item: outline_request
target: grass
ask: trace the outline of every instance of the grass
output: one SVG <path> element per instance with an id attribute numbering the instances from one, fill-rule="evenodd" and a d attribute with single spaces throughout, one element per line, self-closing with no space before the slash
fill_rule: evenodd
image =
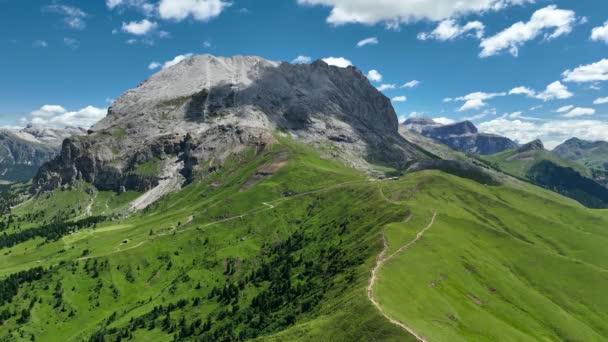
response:
<path id="1" fill-rule="evenodd" d="M 211 289 L 242 280 L 265 260 L 265 251 L 300 231 L 311 241 L 294 253 L 316 265 L 331 265 L 334 261 L 346 262 L 322 280 L 314 272 L 308 284 L 316 284 L 286 309 L 271 310 L 274 324 L 261 329 L 260 340 L 290 340 L 312 336 L 341 340 L 372 339 L 403 340 L 408 338 L 406 334 L 383 319 L 364 296 L 368 271 L 380 247 L 378 237 L 382 225 L 406 216 L 405 208 L 385 203 L 376 186 L 367 184 L 365 175 L 321 158 L 308 148 L 286 141 L 257 156 L 253 151 L 233 157 L 220 171 L 198 180 L 178 194 L 170 195 L 152 208 L 126 218 L 99 224 L 93 229 L 84 229 L 55 241 L 34 240 L 14 246 L 9 254 L 0 256 L 0 277 L 37 266 L 51 268 L 50 275 L 39 281 L 24 285 L 11 304 L 0 308 L 18 312 L 30 307 L 31 316 L 26 324 L 18 324 L 16 315 L 7 320 L 1 336 L 10 340 L 29 340 L 33 334 L 37 340 L 80 341 L 102 331 L 110 342 L 136 318 L 146 317 L 156 306 L 187 300 L 189 305 L 170 313 L 177 325 L 182 316 L 190 324 L 199 319 L 212 319 L 214 332 L 230 323 L 230 319 L 220 318 L 221 312 L 232 309 L 232 305 L 208 299 Z M 66 203 L 86 203 L 93 197 L 92 214 L 104 213 L 104 203 L 119 203 L 117 195 L 101 192 L 89 196 L 84 188 L 71 191 L 53 193 L 50 198 L 40 198 L 26 204 L 30 208 L 52 207 L 57 196 L 66 196 Z M 245 190 L 241 188 L 260 166 L 268 164 L 285 153 L 289 155 L 288 164 L 270 177 Z M 132 334 L 136 339 L 173 340 L 174 330 L 161 328 L 163 316 L 155 320 L 158 328 L 133 330 Z M 249 284 L 240 292 L 238 303 L 242 310 L 249 308 L 252 300 L 271 284 L 264 281 L 254 286 Z M 319 296 L 323 299 L 304 312 L 300 312 L 300 303 Z M 235 274 L 226 275 L 224 264 L 230 260 L 238 260 Z M 322 252 L 334 248 L 341 250 L 342 258 L 330 258 Z M 214 221 L 245 213 L 242 219 L 210 225 Z M 291 274 L 295 283 L 304 268 L 297 266 Z M 298 319 L 293 323 L 279 323 L 293 313 Z M 247 329 L 247 324 L 232 328 L 236 334 Z M 201 297 L 201 304 L 193 308 L 192 300 Z M 261 203 L 270 201 L 275 208 L 271 209 Z M 293 195 L 319 189 L 309 195 Z M 60 210 L 76 206 L 64 204 Z M 326 191 L 322 188 L 343 184 Z"/>
<path id="2" fill-rule="evenodd" d="M 608 334 L 605 323 L 608 318 L 608 301 L 601 290 L 608 285 L 608 253 L 604 247 L 608 240 L 608 231 L 602 228 L 608 226 L 607 211 L 592 211 L 543 190 L 528 185 L 488 187 L 436 172 L 426 172 L 409 176 L 399 185 L 383 184 L 385 194 L 397 193 L 400 186 L 420 188 L 414 197 L 402 202 L 412 206 L 415 220 L 403 225 L 390 225 L 387 235 L 391 250 L 407 242 L 429 222 L 431 209 L 439 212 L 436 222 L 420 241 L 385 265 L 376 290 L 381 303 L 391 316 L 405 322 L 418 333 L 433 341 L 557 340 L 603 340 Z"/>
<path id="3" fill-rule="evenodd" d="M 386 313 L 433 341 L 506 340 L 600 340 L 608 335 L 604 322 L 608 321 L 608 302 L 602 292 L 608 285 L 607 212 L 590 210 L 560 195 L 517 181 L 496 188 L 435 171 L 408 174 L 397 181 L 369 181 L 367 175 L 318 156 L 315 151 L 284 138 L 259 154 L 252 150 L 232 157 L 216 172 L 196 178 L 192 184 L 143 211 L 111 220 L 67 235 L 56 241 L 31 240 L 0 251 L 0 278 L 41 265 L 49 272 L 40 280 L 23 284 L 11 302 L 0 306 L 0 315 L 6 310 L 10 314 L 0 331 L 0 341 L 40 340 L 47 341 L 118 340 L 125 337 L 141 341 L 205 340 L 250 339 L 261 341 L 415 341 L 413 337 L 386 320 L 365 296 L 369 274 L 383 246 L 381 238 L 384 231 L 391 254 L 412 240 L 437 211 L 437 221 L 418 242 L 386 263 L 381 270 L 375 293 Z M 86 184 L 71 191 L 58 191 L 23 204 L 13 212 L 18 217 L 41 211 L 45 220 L 76 208 L 70 219 L 85 215 L 109 215 L 123 211 L 138 193 L 91 192 Z M 287 160 L 287 165 L 249 187 L 245 186 L 258 169 L 277 160 Z M 224 290 L 232 286 L 239 289 L 235 297 Z M 24 324 L 18 322 L 23 311 L 30 313 Z M 258 297 L 269 307 L 260 308 Z"/>
<path id="4" fill-rule="evenodd" d="M 579 163 L 562 158 L 552 152 L 544 150 L 535 150 L 519 153 L 518 153 L 517 149 L 505 151 L 494 155 L 484 156 L 481 158 L 495 165 L 502 171 L 514 176 L 521 178 L 526 178 L 529 170 L 536 164 L 541 161 L 546 160 L 551 162 L 559 166 L 571 168 L 578 172 L 585 177 L 591 177 L 591 173 L 590 170 Z"/>

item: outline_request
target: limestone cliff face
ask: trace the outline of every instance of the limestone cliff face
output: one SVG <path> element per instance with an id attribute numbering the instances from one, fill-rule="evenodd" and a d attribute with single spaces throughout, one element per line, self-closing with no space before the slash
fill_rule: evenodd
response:
<path id="1" fill-rule="evenodd" d="M 334 145 L 330 153 L 355 167 L 365 169 L 371 162 L 401 168 L 425 155 L 398 134 L 398 121 L 389 99 L 377 91 L 360 71 L 354 67 L 338 68 L 319 61 L 309 65 L 294 65 L 270 61 L 257 57 L 238 56 L 226 58 L 204 55 L 193 57 L 154 75 L 134 89 L 127 91 L 109 108 L 108 116 L 92 128 L 87 136 L 64 141 L 60 157 L 42 167 L 34 181 L 33 190 L 48 190 L 63 186 L 69 186 L 78 180 L 86 180 L 101 189 L 125 189 L 144 190 L 154 186 L 162 179 L 164 171 L 172 170 L 187 179 L 203 165 L 219 165 L 230 155 L 251 147 L 258 149 L 275 142 L 274 132 L 281 131 L 304 143 L 319 147 Z M 140 172 L 141 165 L 158 165 L 159 173 Z"/>
<path id="2" fill-rule="evenodd" d="M 24 181 L 32 178 L 40 167 L 58 154 L 61 145 L 61 141 L 67 137 L 74 135 L 80 135 L 86 133 L 82 129 L 67 127 L 62 129 L 54 128 L 45 128 L 29 126 L 25 128 L 17 130 L 0 130 L 0 181 L 9 182 L 13 182 Z"/>
<path id="3" fill-rule="evenodd" d="M 474 124 L 469 121 L 465 121 L 447 125 L 443 125 L 436 123 L 431 119 L 424 118 L 408 119 L 403 125 L 409 129 L 447 145 L 456 150 L 466 153 L 485 155 L 490 155 L 518 147 L 517 143 L 505 137 L 492 134 L 480 133 Z"/>

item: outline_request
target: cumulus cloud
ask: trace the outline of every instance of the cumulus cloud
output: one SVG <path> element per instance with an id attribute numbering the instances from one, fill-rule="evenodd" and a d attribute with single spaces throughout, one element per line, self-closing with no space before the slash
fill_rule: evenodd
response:
<path id="1" fill-rule="evenodd" d="M 595 100 L 594 100 L 593 104 L 599 105 L 600 104 L 604 104 L 608 103 L 608 97 L 604 97 L 602 98 L 598 98 Z"/>
<path id="2" fill-rule="evenodd" d="M 608 44 L 608 21 L 606 22 L 605 22 L 603 26 L 599 26 L 592 29 L 591 40 L 596 41 L 600 41 Z"/>
<path id="3" fill-rule="evenodd" d="M 383 23 L 390 28 L 398 27 L 402 23 L 409 23 L 423 20 L 438 21 L 478 13 L 501 10 L 509 6 L 535 2 L 532 0 L 462 0 L 458 1 L 450 0 L 402 0 L 398 1 L 392 0 L 298 0 L 299 5 L 317 5 L 331 7 L 331 12 L 327 20 L 328 24 L 341 25 L 349 23 L 356 23 L 368 25 Z"/>
<path id="4" fill-rule="evenodd" d="M 93 125 L 103 118 L 107 115 L 107 108 L 97 108 L 93 106 L 88 106 L 76 111 L 69 111 L 59 105 L 45 105 L 31 112 L 30 117 L 25 119 L 25 123 L 30 123 L 35 125 L 57 127 L 73 126 L 87 128 Z"/>
<path id="5" fill-rule="evenodd" d="M 464 101 L 465 103 L 460 107 L 458 111 L 476 110 L 486 106 L 487 105 L 486 101 L 493 98 L 498 97 L 506 96 L 507 93 L 503 92 L 495 93 L 475 92 L 467 95 L 449 100 L 452 101 Z M 444 102 L 450 102 L 445 100 L 447 99 L 444 99 Z"/>
<path id="6" fill-rule="evenodd" d="M 575 117 L 586 116 L 594 115 L 596 112 L 596 110 L 592 108 L 587 108 L 577 107 L 572 109 L 567 113 L 561 116 L 571 118 Z"/>
<path id="7" fill-rule="evenodd" d="M 419 33 L 417 37 L 420 40 L 428 40 L 433 39 L 443 41 L 452 40 L 464 35 L 470 33 L 478 39 L 481 39 L 484 35 L 485 25 L 478 21 L 469 22 L 462 26 L 454 19 L 447 19 L 440 22 L 436 28 L 432 31 Z"/>
<path id="8" fill-rule="evenodd" d="M 357 47 L 361 47 L 369 45 L 375 45 L 379 43 L 378 39 L 375 37 L 371 37 L 362 40 L 357 43 Z"/>
<path id="9" fill-rule="evenodd" d="M 86 28 L 86 24 L 85 19 L 89 15 L 83 11 L 79 8 L 71 6 L 57 4 L 53 4 L 45 7 L 46 10 L 53 13 L 56 13 L 63 16 L 63 20 L 66 25 L 70 28 L 78 30 L 82 30 Z"/>
<path id="10" fill-rule="evenodd" d="M 321 59 L 330 66 L 337 66 L 335 67 L 345 68 L 353 65 L 351 61 L 345 58 L 341 57 L 329 57 Z"/>
<path id="11" fill-rule="evenodd" d="M 401 88 L 414 88 L 418 86 L 421 82 L 417 80 L 414 80 L 407 82 L 400 87 Z"/>
<path id="12" fill-rule="evenodd" d="M 395 96 L 397 97 L 393 97 L 392 100 L 394 102 L 405 102 L 407 101 L 407 97 L 405 96 Z"/>
<path id="13" fill-rule="evenodd" d="M 510 138 L 520 143 L 525 143 L 537 139 L 541 139 L 547 147 L 551 149 L 568 139 L 574 137 L 582 139 L 595 141 L 602 140 L 608 141 L 608 122 L 596 120 L 551 120 L 543 122 L 531 122 L 523 120 L 510 120 L 506 118 L 497 118 L 493 120 L 481 123 L 477 125 L 480 131 L 490 133 L 502 135 Z"/>
<path id="14" fill-rule="evenodd" d="M 391 89 L 395 89 L 396 87 L 396 85 L 394 84 L 382 84 L 378 87 L 376 88 L 380 91 L 382 91 Z"/>
<path id="15" fill-rule="evenodd" d="M 608 81 L 608 59 L 603 59 L 599 61 L 591 64 L 578 66 L 578 67 L 572 70 L 567 70 L 562 74 L 564 81 L 568 82 L 572 82 L 581 83 L 589 82 Z"/>
<path id="16" fill-rule="evenodd" d="M 153 62 L 148 65 L 148 69 L 153 70 L 162 67 L 162 69 L 165 69 L 170 67 L 176 65 L 184 60 L 193 56 L 191 52 L 186 54 L 178 55 L 176 56 L 172 59 L 161 64 L 161 63 L 157 62 Z"/>
<path id="17" fill-rule="evenodd" d="M 536 92 L 535 90 L 522 86 L 514 88 L 509 91 L 509 95 L 524 95 L 533 98 L 539 99 L 545 101 L 560 99 L 566 99 L 571 97 L 574 95 L 568 90 L 567 86 L 563 85 L 560 81 L 555 81 L 547 86 L 545 90 L 541 92 Z"/>
<path id="18" fill-rule="evenodd" d="M 146 19 L 144 19 L 138 22 L 136 21 L 132 21 L 128 23 L 123 22 L 122 27 L 122 31 L 135 35 L 142 36 L 140 35 L 145 35 L 156 29 L 158 25 L 156 22 L 152 22 Z"/>
<path id="19" fill-rule="evenodd" d="M 487 57 L 499 54 L 507 49 L 512 56 L 518 56 L 519 48 L 527 42 L 533 40 L 542 35 L 547 41 L 561 36 L 570 33 L 577 21 L 575 11 L 558 9 L 556 5 L 550 5 L 534 12 L 531 18 L 528 22 L 518 22 L 493 36 L 483 39 L 480 44 L 482 50 L 479 57 Z"/>
<path id="20" fill-rule="evenodd" d="M 383 77 L 377 70 L 373 69 L 372 69 L 366 75 L 369 80 L 375 82 L 381 82 Z"/>
<path id="21" fill-rule="evenodd" d="M 534 97 L 536 94 L 536 92 L 528 87 L 521 86 L 512 89 L 509 91 L 509 95 L 525 95 L 530 97 Z"/>
<path id="22" fill-rule="evenodd" d="M 220 15 L 222 11 L 231 5 L 231 3 L 221 0 L 161 0 L 158 6 L 158 10 L 159 16 L 163 19 L 167 19 L 181 21 L 189 17 L 202 21 L 207 21 Z"/>
<path id="23" fill-rule="evenodd" d="M 312 58 L 308 56 L 305 56 L 302 55 L 298 56 L 290 62 L 293 64 L 308 64 L 312 62 Z"/>

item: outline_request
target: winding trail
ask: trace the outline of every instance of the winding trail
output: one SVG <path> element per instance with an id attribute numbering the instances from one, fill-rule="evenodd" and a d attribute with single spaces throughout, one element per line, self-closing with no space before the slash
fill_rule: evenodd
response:
<path id="1" fill-rule="evenodd" d="M 374 268 L 372 269 L 367 290 L 367 294 L 368 298 L 373 304 L 388 321 L 400 327 L 416 338 L 418 341 L 425 342 L 429 342 L 426 339 L 418 334 L 411 328 L 404 323 L 389 316 L 384 310 L 374 295 L 374 287 L 378 280 L 378 273 L 384 264 L 398 254 L 408 249 L 423 237 L 426 232 L 433 226 L 438 212 L 435 211 L 429 224 L 417 234 L 415 238 L 387 257 L 386 255 L 389 247 L 385 235 L 385 231 L 382 232 L 383 250 L 378 256 Z M 412 216 L 411 215 L 404 221 L 407 222 L 411 220 Z"/>

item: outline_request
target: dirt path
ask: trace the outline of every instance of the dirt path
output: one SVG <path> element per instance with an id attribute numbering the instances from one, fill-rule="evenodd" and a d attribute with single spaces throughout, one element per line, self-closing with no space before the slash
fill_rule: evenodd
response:
<path id="1" fill-rule="evenodd" d="M 383 249 L 376 259 L 376 263 L 371 273 L 369 283 L 367 289 L 367 294 L 368 298 L 384 317 L 392 323 L 400 327 L 416 338 L 418 341 L 427 342 L 429 341 L 419 335 L 411 328 L 404 323 L 389 316 L 384 310 L 374 295 L 374 287 L 378 280 L 378 273 L 384 264 L 398 254 L 406 250 L 422 238 L 427 231 L 433 226 L 438 212 L 434 212 L 434 213 L 429 224 L 416 235 L 415 239 L 404 245 L 396 251 L 387 257 L 386 255 L 389 247 L 384 232 L 382 233 Z M 405 223 L 412 219 L 412 215 L 406 219 Z"/>

